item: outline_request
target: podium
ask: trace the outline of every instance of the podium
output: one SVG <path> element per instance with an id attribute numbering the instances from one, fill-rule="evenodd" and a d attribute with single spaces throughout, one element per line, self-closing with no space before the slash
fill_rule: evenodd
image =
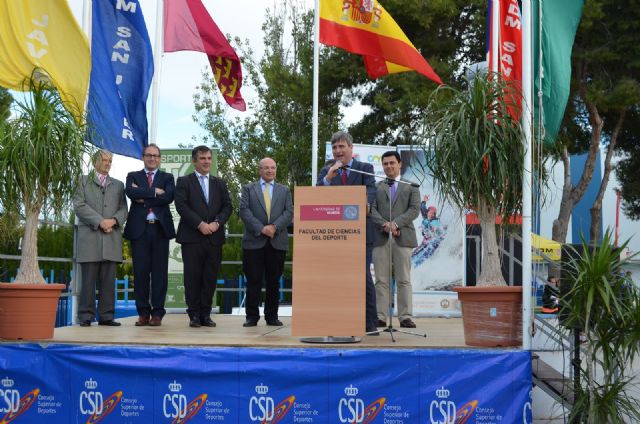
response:
<path id="1" fill-rule="evenodd" d="M 295 187 L 293 267 L 293 296 L 292 335 L 296 337 L 340 337 L 363 336 L 365 332 L 365 281 L 366 247 L 366 220 L 367 208 L 365 186 L 318 186 L 318 187 Z"/>

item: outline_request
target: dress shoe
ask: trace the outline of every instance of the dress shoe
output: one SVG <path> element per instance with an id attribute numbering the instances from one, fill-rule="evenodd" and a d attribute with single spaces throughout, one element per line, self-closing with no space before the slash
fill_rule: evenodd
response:
<path id="1" fill-rule="evenodd" d="M 376 322 L 376 327 L 387 327 L 387 323 L 383 320 L 378 319 Z"/>
<path id="2" fill-rule="evenodd" d="M 283 326 L 283 323 L 278 319 L 273 319 L 275 320 L 271 320 L 267 321 L 267 325 L 270 326 Z"/>
<path id="3" fill-rule="evenodd" d="M 253 327 L 257 326 L 257 321 L 251 320 L 247 320 L 243 323 L 243 327 Z"/>
<path id="4" fill-rule="evenodd" d="M 405 328 L 416 328 L 416 325 L 410 318 L 406 318 L 400 322 L 400 327 Z"/>
<path id="5" fill-rule="evenodd" d="M 216 323 L 209 317 L 205 317 L 200 319 L 200 322 L 202 326 L 211 327 L 216 327 Z"/>
<path id="6" fill-rule="evenodd" d="M 83 320 L 78 324 L 82 327 L 90 327 L 91 325 L 91 320 Z"/>
<path id="7" fill-rule="evenodd" d="M 200 319 L 193 317 L 195 318 L 190 318 L 189 326 L 195 328 L 201 327 Z"/>
<path id="8" fill-rule="evenodd" d="M 145 326 L 149 325 L 150 321 L 150 318 L 147 316 L 139 316 L 138 320 L 135 322 L 135 326 Z"/>
<path id="9" fill-rule="evenodd" d="M 367 334 L 365 335 L 372 336 L 379 336 L 379 331 L 378 333 L 377 327 L 373 326 L 367 326 L 366 331 Z"/>
<path id="10" fill-rule="evenodd" d="M 101 326 L 113 326 L 113 327 L 117 326 L 121 326 L 121 323 L 114 320 L 107 320 L 103 321 L 100 321 L 98 324 Z"/>
<path id="11" fill-rule="evenodd" d="M 157 316 L 152 316 L 149 322 L 149 326 L 161 326 L 162 320 L 162 318 Z"/>

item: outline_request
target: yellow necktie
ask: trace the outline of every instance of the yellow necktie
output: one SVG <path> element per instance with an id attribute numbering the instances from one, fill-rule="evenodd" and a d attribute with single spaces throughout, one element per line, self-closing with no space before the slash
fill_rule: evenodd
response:
<path id="1" fill-rule="evenodd" d="M 271 196 L 269 191 L 270 183 L 266 182 L 268 183 L 265 183 L 265 188 L 263 193 L 266 209 L 268 220 L 269 221 L 270 220 L 271 200 Z"/>

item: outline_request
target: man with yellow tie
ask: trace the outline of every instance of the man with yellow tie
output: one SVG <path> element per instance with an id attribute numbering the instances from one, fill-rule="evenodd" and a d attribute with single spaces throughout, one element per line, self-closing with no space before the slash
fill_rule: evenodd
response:
<path id="1" fill-rule="evenodd" d="M 288 247 L 288 228 L 293 218 L 293 207 L 290 189 L 286 186 L 275 182 L 277 166 L 273 159 L 266 157 L 259 162 L 260 180 L 243 186 L 241 196 L 239 214 L 245 226 L 242 242 L 243 252 L 243 269 L 247 280 L 246 311 L 246 320 L 243 327 L 255 327 L 260 318 L 259 307 L 263 278 L 265 281 L 266 291 L 264 313 L 266 324 L 272 326 L 283 326 L 278 317 L 279 295 L 279 280 L 283 272 L 285 258 Z"/>

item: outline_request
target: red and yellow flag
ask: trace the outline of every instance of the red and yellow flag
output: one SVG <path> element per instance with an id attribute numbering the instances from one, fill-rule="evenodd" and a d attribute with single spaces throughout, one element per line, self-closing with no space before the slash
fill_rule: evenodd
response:
<path id="1" fill-rule="evenodd" d="M 368 74 L 373 79 L 389 74 L 413 70 L 442 85 L 441 80 L 428 63 L 407 37 L 394 20 L 385 10 L 379 2 L 374 0 L 320 0 L 320 43 L 341 48 L 353 53 L 364 56 L 365 66 Z"/>
<path id="2" fill-rule="evenodd" d="M 246 111 L 246 105 L 241 95 L 242 76 L 241 63 L 236 53 L 209 14 L 200 0 L 164 0 L 164 52 L 171 52 L 187 50 L 203 52 L 207 54 L 217 85 L 225 100 L 232 108 L 242 111 Z"/>

